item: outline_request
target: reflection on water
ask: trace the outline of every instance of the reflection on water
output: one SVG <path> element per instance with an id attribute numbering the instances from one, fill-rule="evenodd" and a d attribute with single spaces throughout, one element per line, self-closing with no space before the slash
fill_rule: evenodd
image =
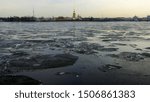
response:
<path id="1" fill-rule="evenodd" d="M 23 75 L 39 80 L 44 84 L 150 84 L 149 80 L 150 78 L 149 70 L 150 65 L 149 60 L 150 62 L 150 26 L 149 22 L 61 22 L 25 23 L 8 23 L 0 22 L 0 74 L 3 75 L 9 74 L 16 75 Z M 53 68 L 52 66 L 55 63 L 59 63 L 59 60 L 63 61 L 65 58 L 70 59 L 68 55 L 75 56 L 79 59 L 72 65 L 68 64 L 71 66 L 64 65 L 65 61 L 63 62 L 63 66 L 59 66 L 58 68 Z M 44 63 L 41 61 L 51 61 L 52 64 L 48 63 L 43 67 L 39 63 Z M 62 55 L 66 55 L 60 59 L 51 56 Z M 34 70 L 34 66 L 40 66 L 39 70 Z M 38 55 L 42 56 L 42 60 L 38 57 L 32 57 Z M 34 65 L 30 65 L 33 61 L 29 61 L 34 58 Z M 29 66 L 32 68 L 27 68 L 24 66 Z M 50 58 L 44 57 L 50 55 Z M 16 62 L 17 61 L 14 66 L 14 58 Z M 26 62 L 19 61 L 21 59 Z M 22 62 L 22 66 L 18 64 Z M 13 56 L 15 52 L 16 56 Z"/>

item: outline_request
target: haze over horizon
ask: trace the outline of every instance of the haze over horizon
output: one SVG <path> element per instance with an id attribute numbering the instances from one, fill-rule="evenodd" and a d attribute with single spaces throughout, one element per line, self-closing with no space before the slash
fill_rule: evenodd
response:
<path id="1" fill-rule="evenodd" d="M 150 0 L 10 0 L 0 0 L 0 17 L 15 16 L 32 16 L 33 8 L 34 8 L 36 17 L 42 17 L 40 16 L 46 17 L 59 16 L 63 16 L 72 17 L 73 8 L 74 9 L 76 9 L 76 13 L 82 16 L 83 17 L 87 17 L 91 16 L 96 17 L 132 17 L 136 15 L 140 17 L 144 17 L 148 15 L 150 15 L 150 8 L 149 3 L 150 5 Z"/>

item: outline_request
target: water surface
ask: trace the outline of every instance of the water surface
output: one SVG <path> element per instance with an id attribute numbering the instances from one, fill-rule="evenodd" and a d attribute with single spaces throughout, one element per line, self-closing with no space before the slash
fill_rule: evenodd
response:
<path id="1" fill-rule="evenodd" d="M 142 84 L 150 84 L 150 47 L 150 22 L 45 22 L 23 23 L 12 23 L 0 22 L 0 63 L 4 63 L 4 56 L 11 56 L 12 52 L 21 51 L 28 53 L 30 56 L 37 55 L 45 55 L 70 54 L 78 57 L 78 60 L 72 65 L 55 68 L 41 68 L 38 70 L 33 69 L 35 68 L 25 69 L 20 68 L 16 70 L 15 68 L 8 68 L 12 73 L 7 73 L 5 74 L 20 75 L 24 75 L 40 81 L 44 84 L 80 84 Z M 0 69 L 1 70 L 7 69 L 8 67 L 6 66 Z M 5 62 L 8 62 L 9 59 L 5 58 Z"/>

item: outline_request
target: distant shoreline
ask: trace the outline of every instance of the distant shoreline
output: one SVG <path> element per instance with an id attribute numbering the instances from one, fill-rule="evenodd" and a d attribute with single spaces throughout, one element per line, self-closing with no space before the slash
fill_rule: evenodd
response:
<path id="1" fill-rule="evenodd" d="M 31 23 L 29 22 L 33 23 L 35 22 L 36 23 L 37 23 L 40 22 L 38 23 L 43 22 L 150 22 L 150 21 L 73 21 L 75 20 L 69 21 L 70 20 L 66 21 L 68 20 L 64 21 L 0 21 L 1 22 L 7 22 L 12 23 L 10 22 L 14 23 L 13 22 L 19 23 L 20 22 L 26 23 L 28 22 Z"/>
<path id="2" fill-rule="evenodd" d="M 123 17 L 107 18 L 108 17 L 102 18 L 86 17 L 82 18 L 78 18 L 64 17 L 59 16 L 61 17 L 54 17 L 50 18 L 49 16 L 49 18 L 39 17 L 40 18 L 36 17 L 19 17 L 13 16 L 15 17 L 0 17 L 0 22 L 144 22 L 142 21 L 146 22 L 150 21 L 150 16 L 146 17 L 140 18 L 136 16 L 127 18 Z"/>

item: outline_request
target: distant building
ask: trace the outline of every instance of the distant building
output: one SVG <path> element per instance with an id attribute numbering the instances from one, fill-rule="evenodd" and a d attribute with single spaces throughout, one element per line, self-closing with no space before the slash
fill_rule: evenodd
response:
<path id="1" fill-rule="evenodd" d="M 147 16 L 147 21 L 150 21 L 150 15 Z"/>
<path id="2" fill-rule="evenodd" d="M 76 18 L 76 13 L 74 9 L 73 13 L 73 17 L 72 17 L 74 21 Z"/>
<path id="3" fill-rule="evenodd" d="M 36 18 L 36 21 L 39 22 L 45 22 L 52 21 L 52 18 L 48 18 L 40 17 L 41 18 Z"/>
<path id="4" fill-rule="evenodd" d="M 87 18 L 82 18 L 83 21 L 93 21 L 95 19 L 92 17 L 85 17 Z"/>
<path id="5" fill-rule="evenodd" d="M 79 14 L 77 17 L 78 20 L 82 20 L 82 18 Z"/>
<path id="6" fill-rule="evenodd" d="M 55 17 L 51 19 L 54 21 L 71 21 L 73 19 L 71 17 L 67 17 L 59 16 L 60 17 Z"/>
<path id="7" fill-rule="evenodd" d="M 139 18 L 136 16 L 134 16 L 133 19 L 133 21 L 139 21 Z"/>
<path id="8" fill-rule="evenodd" d="M 70 17 L 64 17 L 66 18 L 64 19 L 69 21 L 73 19 Z"/>
<path id="9" fill-rule="evenodd" d="M 56 20 L 60 20 L 61 21 L 65 19 L 63 16 L 60 16 L 56 18 Z"/>

